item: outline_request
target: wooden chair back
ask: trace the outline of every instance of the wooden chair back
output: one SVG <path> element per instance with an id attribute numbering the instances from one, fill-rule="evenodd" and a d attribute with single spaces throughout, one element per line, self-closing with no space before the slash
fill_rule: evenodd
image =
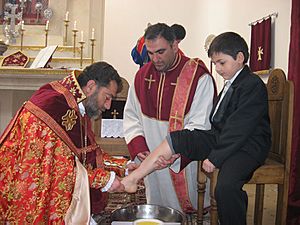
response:
<path id="1" fill-rule="evenodd" d="M 293 116 L 293 108 L 294 90 L 293 83 L 287 80 L 284 72 L 280 69 L 274 69 L 270 74 L 267 84 L 269 111 L 270 120 L 272 132 L 272 146 L 265 164 L 258 168 L 254 173 L 248 184 L 256 184 L 255 198 L 254 221 L 254 225 L 261 225 L 263 217 L 263 209 L 265 184 L 278 184 L 277 196 L 276 213 L 275 225 L 282 225 L 286 224 L 288 200 L 289 179 L 291 160 L 292 124 Z M 201 162 L 199 162 L 198 171 L 198 224 L 203 224 L 203 203 L 206 178 L 210 177 L 210 186 L 211 208 L 210 212 L 211 216 L 211 225 L 218 225 L 217 207 L 214 192 L 217 181 L 218 170 L 210 174 L 206 173 L 201 170 Z"/>

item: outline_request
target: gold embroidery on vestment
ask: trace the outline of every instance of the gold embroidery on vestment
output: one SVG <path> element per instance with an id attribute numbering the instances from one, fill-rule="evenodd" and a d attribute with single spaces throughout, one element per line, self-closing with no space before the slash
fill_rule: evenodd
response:
<path id="1" fill-rule="evenodd" d="M 177 121 L 179 121 L 183 119 L 179 117 L 178 116 L 178 111 L 176 111 L 174 116 L 170 116 L 171 119 L 174 119 L 174 130 L 177 130 L 177 126 L 175 125 L 177 125 Z"/>
<path id="2" fill-rule="evenodd" d="M 63 117 L 62 115 L 62 125 L 65 127 L 66 131 L 72 130 L 74 126 L 76 123 L 76 119 L 78 118 L 76 114 L 75 110 L 71 110 L 69 109 Z"/>
<path id="3" fill-rule="evenodd" d="M 164 88 L 166 76 L 164 72 L 162 72 L 160 76 L 159 86 L 157 96 L 157 117 L 160 121 L 161 120 L 162 108 L 162 99 L 164 91 Z"/>
<path id="4" fill-rule="evenodd" d="M 152 82 L 154 83 L 156 80 L 152 79 L 152 75 L 151 73 L 150 78 L 145 78 L 145 81 L 148 82 L 148 88 L 150 91 Z"/>

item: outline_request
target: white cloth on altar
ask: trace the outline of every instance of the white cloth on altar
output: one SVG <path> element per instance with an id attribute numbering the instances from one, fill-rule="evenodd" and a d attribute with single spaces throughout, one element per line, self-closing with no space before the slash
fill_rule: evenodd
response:
<path id="1" fill-rule="evenodd" d="M 101 122 L 101 137 L 107 137 L 120 138 L 124 137 L 123 128 L 123 119 L 102 119 Z"/>
<path id="2" fill-rule="evenodd" d="M 130 87 L 128 97 L 124 111 L 124 136 L 127 144 L 128 143 L 137 136 L 144 136 L 146 140 L 149 149 L 152 151 L 164 140 L 167 134 L 169 126 L 169 121 L 160 121 L 146 116 L 142 114 L 140 104 L 136 95 L 134 85 Z M 198 129 L 207 130 L 211 128 L 209 120 L 210 113 L 213 105 L 214 87 L 212 79 L 210 75 L 206 74 L 199 79 L 191 108 L 189 112 L 185 117 L 184 122 L 184 129 Z M 155 204 L 173 208 L 182 211 L 177 198 L 168 169 L 169 168 L 158 170 L 150 174 L 144 179 L 146 187 L 147 204 Z M 186 168 L 186 175 L 189 185 L 189 196 L 194 208 L 197 208 L 197 162 L 195 161 L 189 164 Z M 209 198 L 206 194 L 205 207 L 209 204 Z M 135 162 L 139 162 L 136 156 Z M 179 163 L 178 160 L 174 163 Z"/>

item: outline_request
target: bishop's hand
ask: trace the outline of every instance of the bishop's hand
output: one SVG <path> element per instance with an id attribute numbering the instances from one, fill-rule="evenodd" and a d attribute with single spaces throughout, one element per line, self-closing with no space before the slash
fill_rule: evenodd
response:
<path id="1" fill-rule="evenodd" d="M 121 183 L 121 179 L 117 176 L 116 176 L 111 186 L 108 190 L 108 192 L 112 193 L 117 192 L 124 192 L 125 188 L 123 184 Z"/>

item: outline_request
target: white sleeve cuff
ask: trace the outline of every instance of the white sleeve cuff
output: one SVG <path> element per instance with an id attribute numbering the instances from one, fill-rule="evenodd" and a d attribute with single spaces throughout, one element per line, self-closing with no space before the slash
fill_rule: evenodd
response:
<path id="1" fill-rule="evenodd" d="M 107 184 L 102 188 L 101 189 L 102 192 L 107 192 L 110 188 L 112 186 L 113 182 L 115 179 L 115 177 L 116 175 L 114 171 L 110 171 L 110 178 Z"/>
<path id="2" fill-rule="evenodd" d="M 170 165 L 172 166 L 168 167 L 175 173 L 179 173 L 180 172 L 181 158 L 182 157 L 180 157 L 176 159 L 173 164 Z"/>

